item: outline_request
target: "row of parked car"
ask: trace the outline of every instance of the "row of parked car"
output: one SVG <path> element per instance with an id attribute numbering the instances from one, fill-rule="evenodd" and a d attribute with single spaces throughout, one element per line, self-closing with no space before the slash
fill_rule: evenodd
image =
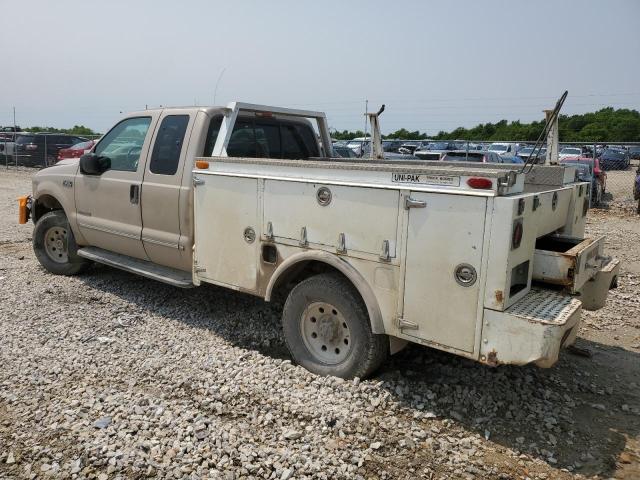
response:
<path id="1" fill-rule="evenodd" d="M 57 133 L 33 133 L 20 130 L 20 127 L 2 127 L 0 131 L 0 155 L 5 154 L 10 155 L 13 160 L 18 160 L 20 164 L 28 166 L 49 166 L 54 164 L 58 161 L 67 158 L 77 158 L 90 150 L 97 141 L 79 136 Z"/>
<path id="2" fill-rule="evenodd" d="M 469 142 L 460 140 L 452 141 L 413 140 L 406 141 L 397 140 L 383 140 L 383 148 L 388 159 L 399 158 L 409 159 L 413 157 L 424 160 L 472 161 L 490 163 L 523 163 L 531 159 L 532 154 L 534 163 L 542 163 L 546 155 L 546 147 L 535 148 L 531 145 L 512 142 L 482 143 Z M 623 146 L 598 145 L 594 156 L 599 159 L 603 170 L 628 169 L 632 158 L 640 158 L 640 146 L 627 147 Z M 333 144 L 337 154 L 343 157 L 365 157 L 370 153 L 371 145 L 370 138 L 364 137 L 346 141 L 337 141 Z M 559 153 L 559 159 L 578 157 L 594 157 L 593 146 L 563 146 Z M 474 152 L 484 152 L 479 154 Z"/>
<path id="3" fill-rule="evenodd" d="M 386 159 L 411 160 L 449 161 L 489 163 L 525 163 L 533 156 L 533 163 L 543 163 L 546 155 L 546 147 L 534 149 L 531 145 L 507 142 L 485 144 L 457 141 L 415 141 L 383 140 L 383 147 Z M 577 167 L 577 174 L 580 180 L 589 182 L 593 206 L 600 204 L 607 187 L 607 170 L 629 168 L 631 158 L 640 158 L 640 147 L 630 147 L 602 145 L 596 147 L 595 155 L 592 147 L 566 146 L 559 151 L 559 162 Z M 358 138 L 353 140 L 334 143 L 335 153 L 342 157 L 366 157 L 370 151 L 371 146 L 369 138 Z"/>

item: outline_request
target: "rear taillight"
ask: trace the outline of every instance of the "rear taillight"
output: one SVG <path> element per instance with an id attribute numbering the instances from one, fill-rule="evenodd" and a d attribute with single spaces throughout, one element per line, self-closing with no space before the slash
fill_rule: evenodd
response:
<path id="1" fill-rule="evenodd" d="M 467 180 L 468 186 L 474 189 L 491 189 L 493 185 L 492 181 L 490 179 L 482 177 L 472 177 Z"/>

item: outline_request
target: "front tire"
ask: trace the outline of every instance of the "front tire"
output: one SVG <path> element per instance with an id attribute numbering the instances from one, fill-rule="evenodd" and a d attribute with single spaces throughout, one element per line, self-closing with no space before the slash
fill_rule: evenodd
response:
<path id="1" fill-rule="evenodd" d="M 312 372 L 321 375 L 331 375 L 347 379 L 356 377 L 363 378 L 371 374 L 385 361 L 389 354 L 389 344 L 387 335 L 377 335 L 372 332 L 366 308 L 359 294 L 352 284 L 339 274 L 332 273 L 315 275 L 303 281 L 293 288 L 286 301 L 283 314 L 283 330 L 286 344 L 295 362 Z"/>
<path id="2" fill-rule="evenodd" d="M 82 258 L 77 255 L 78 248 L 64 212 L 60 210 L 45 213 L 37 222 L 33 234 L 33 247 L 35 255 L 42 266 L 51 273 L 58 275 L 74 275 L 80 273 L 90 265 L 90 261 Z"/>

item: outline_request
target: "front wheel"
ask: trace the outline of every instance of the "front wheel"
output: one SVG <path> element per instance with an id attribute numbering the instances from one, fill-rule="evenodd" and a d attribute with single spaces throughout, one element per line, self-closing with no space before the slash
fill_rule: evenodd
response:
<path id="1" fill-rule="evenodd" d="M 359 294 L 352 284 L 339 274 L 319 274 L 302 281 L 290 293 L 285 303 L 283 315 L 283 330 L 286 343 L 295 362 L 312 372 L 321 375 L 331 375 L 343 378 L 366 377 L 378 368 L 389 355 L 388 339 L 387 335 L 377 335 L 372 332 L 366 308 Z"/>
<path id="2" fill-rule="evenodd" d="M 37 222 L 33 234 L 33 249 L 38 260 L 45 269 L 54 274 L 61 275 L 75 275 L 88 267 L 90 261 L 77 256 L 77 246 L 64 211 L 57 210 L 44 214 Z"/>

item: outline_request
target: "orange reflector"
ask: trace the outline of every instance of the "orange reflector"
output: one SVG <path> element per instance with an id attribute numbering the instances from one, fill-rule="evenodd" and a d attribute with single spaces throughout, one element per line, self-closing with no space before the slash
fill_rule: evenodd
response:
<path id="1" fill-rule="evenodd" d="M 270 118 L 273 117 L 273 112 L 255 112 L 255 115 L 258 117 Z"/>
<path id="2" fill-rule="evenodd" d="M 26 195 L 24 196 L 18 197 L 19 207 L 19 224 L 26 224 L 28 220 L 28 211 L 27 206 L 29 197 Z"/>
<path id="3" fill-rule="evenodd" d="M 197 162 L 196 160 L 196 168 L 201 169 L 208 169 L 209 167 L 209 162 L 207 161 L 198 160 Z"/>
<path id="4" fill-rule="evenodd" d="M 493 184 L 491 180 L 487 178 L 479 177 L 472 177 L 467 180 L 467 184 L 472 188 L 477 189 L 491 189 Z"/>

